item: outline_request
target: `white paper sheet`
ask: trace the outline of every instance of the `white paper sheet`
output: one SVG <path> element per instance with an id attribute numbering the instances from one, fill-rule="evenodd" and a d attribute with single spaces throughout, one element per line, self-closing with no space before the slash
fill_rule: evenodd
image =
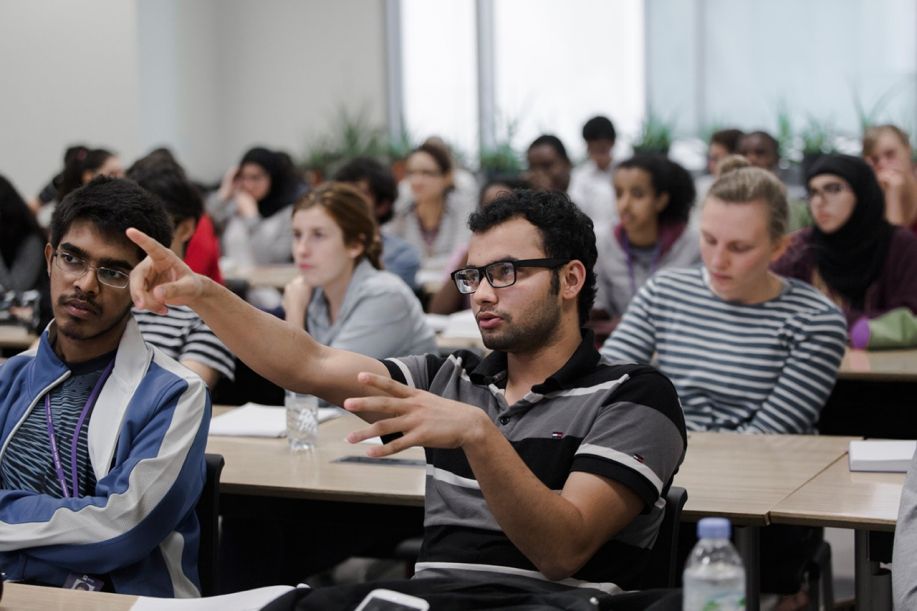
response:
<path id="1" fill-rule="evenodd" d="M 210 435 L 221 436 L 284 437 L 286 429 L 286 409 L 282 406 L 270 406 L 253 403 L 247 403 L 211 419 Z M 319 423 L 341 416 L 342 412 L 339 408 L 333 407 L 319 408 Z"/>

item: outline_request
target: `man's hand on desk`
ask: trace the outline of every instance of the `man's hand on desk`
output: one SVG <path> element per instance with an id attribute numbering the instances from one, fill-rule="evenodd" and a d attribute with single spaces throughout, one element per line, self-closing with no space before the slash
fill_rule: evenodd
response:
<path id="1" fill-rule="evenodd" d="M 373 446 L 368 449 L 367 455 L 377 457 L 391 455 L 412 446 L 444 448 L 458 448 L 481 439 L 487 427 L 492 425 L 483 411 L 473 406 L 440 397 L 432 393 L 412 388 L 384 376 L 363 372 L 357 377 L 360 383 L 383 395 L 347 399 L 343 404 L 344 408 L 359 415 L 366 412 L 384 417 L 367 428 L 349 434 L 347 440 L 353 444 L 372 437 L 402 432 L 402 436 L 381 446 Z"/>

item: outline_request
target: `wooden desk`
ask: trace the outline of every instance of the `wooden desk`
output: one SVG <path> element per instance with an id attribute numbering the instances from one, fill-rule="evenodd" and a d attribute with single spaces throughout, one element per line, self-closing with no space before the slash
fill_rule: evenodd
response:
<path id="1" fill-rule="evenodd" d="M 687 489 L 689 496 L 683 515 L 690 520 L 716 515 L 730 518 L 735 524 L 749 526 L 763 526 L 770 523 L 769 512 L 781 501 L 846 453 L 851 437 L 838 437 L 795 435 L 751 435 L 732 433 L 707 433 L 693 432 L 689 434 L 687 454 L 674 483 Z"/>
<path id="2" fill-rule="evenodd" d="M 869 351 L 848 349 L 841 364 L 838 374 L 839 379 L 879 382 L 888 381 L 911 382 L 917 382 L 917 349 L 901 350 Z"/>
<path id="3" fill-rule="evenodd" d="M 0 325 L 0 349 L 15 349 L 26 350 L 38 337 L 23 327 L 16 325 Z"/>
<path id="4" fill-rule="evenodd" d="M 346 456 L 365 456 L 367 445 L 347 443 L 343 438 L 349 432 L 367 425 L 350 413 L 320 425 L 318 444 L 312 451 L 291 454 L 285 438 L 208 437 L 207 452 L 223 454 L 226 463 L 221 479 L 221 493 L 234 495 L 283 498 L 422 507 L 424 502 L 425 470 L 424 466 L 391 466 L 382 464 L 334 463 L 335 459 Z M 397 457 L 423 459 L 424 453 L 420 448 L 411 448 Z"/>
<path id="5" fill-rule="evenodd" d="M 5 583 L 3 587 L 3 596 L 0 602 L 0 610 L 31 611 L 45 611 L 56 609 L 71 611 L 127 611 L 138 601 L 136 596 L 97 592 L 80 591 L 56 588 L 24 585 L 16 583 Z"/>
<path id="6" fill-rule="evenodd" d="M 905 473 L 882 473 L 850 472 L 846 455 L 836 460 L 832 465 L 775 506 L 771 513 L 773 523 L 836 527 L 855 529 L 855 573 L 857 609 L 888 608 L 887 593 L 881 594 L 874 589 L 876 578 L 879 574 L 879 563 L 870 559 L 869 546 L 870 533 L 876 531 L 894 531 Z"/>
<path id="7" fill-rule="evenodd" d="M 246 281 L 250 287 L 268 287 L 282 290 L 289 281 L 296 277 L 299 272 L 295 265 L 288 264 L 247 267 L 229 268 L 224 272 L 224 276 L 227 281 Z"/>

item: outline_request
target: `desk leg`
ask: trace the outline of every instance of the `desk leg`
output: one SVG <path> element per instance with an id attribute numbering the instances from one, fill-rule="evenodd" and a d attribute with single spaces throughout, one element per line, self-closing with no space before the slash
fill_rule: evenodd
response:
<path id="1" fill-rule="evenodd" d="M 735 541 L 743 560 L 746 574 L 746 611 L 759 611 L 760 603 L 760 529 L 755 526 L 740 526 L 735 528 Z"/>
<path id="2" fill-rule="evenodd" d="M 855 583 L 856 605 L 857 610 L 870 611 L 885 611 L 891 609 L 890 575 L 885 571 L 880 570 L 879 562 L 871 559 L 869 540 L 870 534 L 868 530 L 855 530 Z"/>

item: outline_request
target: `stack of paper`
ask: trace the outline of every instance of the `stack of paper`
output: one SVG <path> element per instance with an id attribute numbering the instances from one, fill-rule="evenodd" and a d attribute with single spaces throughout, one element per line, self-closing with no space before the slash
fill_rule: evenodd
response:
<path id="1" fill-rule="evenodd" d="M 850 442 L 848 455 L 850 471 L 891 472 L 906 472 L 910 466 L 917 446 L 917 441 L 911 440 L 861 440 Z"/>
<path id="2" fill-rule="evenodd" d="M 247 403 L 212 419 L 210 427 L 210 435 L 223 436 L 281 437 L 285 435 L 286 429 L 286 409 L 282 406 L 270 406 L 253 403 Z M 339 416 L 343 413 L 339 408 L 333 407 L 319 408 L 318 420 L 322 422 Z"/>

